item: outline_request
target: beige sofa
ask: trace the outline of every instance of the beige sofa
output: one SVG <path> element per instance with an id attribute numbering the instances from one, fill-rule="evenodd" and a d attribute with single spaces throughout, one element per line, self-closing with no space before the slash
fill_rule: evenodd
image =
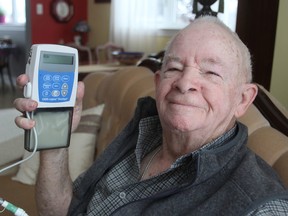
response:
<path id="1" fill-rule="evenodd" d="M 129 67 L 114 73 L 93 73 L 84 78 L 86 87 L 83 105 L 85 110 L 93 109 L 101 104 L 105 104 L 96 138 L 95 153 L 95 157 L 97 157 L 126 124 L 133 114 L 137 99 L 144 96 L 150 96 L 154 97 L 154 84 L 153 79 L 154 75 L 149 69 L 142 67 Z M 281 110 L 280 122 L 284 119 L 284 128 L 276 129 L 271 127 L 269 122 L 254 105 L 250 107 L 246 115 L 239 120 L 247 125 L 249 130 L 249 139 L 248 146 L 270 164 L 278 173 L 284 182 L 288 187 L 288 137 L 285 133 L 288 113 L 268 92 L 264 90 L 265 95 Z M 34 186 L 21 183 L 11 180 L 11 176 L 15 176 L 16 169 L 0 177 L 0 197 L 14 203 L 27 211 L 31 215 L 36 215 L 34 196 Z M 11 163 L 15 158 L 6 161 Z"/>

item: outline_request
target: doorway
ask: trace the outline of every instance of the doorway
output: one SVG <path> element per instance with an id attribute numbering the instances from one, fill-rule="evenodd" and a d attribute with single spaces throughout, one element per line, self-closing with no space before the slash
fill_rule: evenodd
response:
<path id="1" fill-rule="evenodd" d="M 279 0 L 238 0 L 238 7 L 237 18 L 236 31 L 242 41 L 246 44 L 250 51 L 252 56 L 253 77 L 253 81 L 263 85 L 266 89 L 270 90 L 270 85 L 273 62 L 275 39 L 276 33 L 278 12 Z"/>

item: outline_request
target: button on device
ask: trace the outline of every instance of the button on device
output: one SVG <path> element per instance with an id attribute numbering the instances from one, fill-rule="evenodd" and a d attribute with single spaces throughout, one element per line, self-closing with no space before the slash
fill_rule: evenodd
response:
<path id="1" fill-rule="evenodd" d="M 52 81 L 52 76 L 50 75 L 46 75 L 48 74 L 44 75 L 43 80 L 46 81 Z"/>
<path id="2" fill-rule="evenodd" d="M 68 84 L 67 83 L 63 83 L 62 85 L 62 89 L 68 89 Z"/>
<path id="3" fill-rule="evenodd" d="M 54 83 L 55 82 L 59 82 L 61 80 L 61 76 L 59 75 L 54 75 L 53 78 Z"/>
<path id="4" fill-rule="evenodd" d="M 125 199 L 126 197 L 126 193 L 124 192 L 120 192 L 119 196 L 121 199 Z"/>
<path id="5" fill-rule="evenodd" d="M 64 82 L 68 82 L 70 78 L 68 75 L 64 75 L 62 78 L 63 83 Z"/>
<path id="6" fill-rule="evenodd" d="M 62 90 L 61 93 L 63 97 L 66 97 L 68 93 L 68 91 L 66 90 Z"/>
<path id="7" fill-rule="evenodd" d="M 58 83 L 53 83 L 52 87 L 54 88 L 52 89 L 60 89 L 60 84 Z"/>
<path id="8" fill-rule="evenodd" d="M 50 89 L 51 87 L 51 83 L 47 82 L 43 84 L 43 89 Z"/>
<path id="9" fill-rule="evenodd" d="M 54 97 L 58 97 L 60 95 L 60 91 L 56 90 L 53 90 L 52 93 L 53 98 Z"/>
<path id="10" fill-rule="evenodd" d="M 50 91 L 46 90 L 42 92 L 42 96 L 45 97 L 46 97 L 50 96 Z"/>

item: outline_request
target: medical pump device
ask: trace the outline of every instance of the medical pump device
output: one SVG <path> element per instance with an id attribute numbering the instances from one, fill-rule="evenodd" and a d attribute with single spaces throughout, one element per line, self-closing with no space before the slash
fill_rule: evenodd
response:
<path id="1" fill-rule="evenodd" d="M 43 44 L 34 44 L 31 48 L 26 66 L 26 73 L 29 77 L 29 81 L 24 88 L 24 97 L 32 99 L 38 102 L 38 106 L 36 110 L 25 114 L 36 121 L 35 127 L 37 132 L 37 140 L 35 134 L 30 130 L 25 130 L 25 138 L 24 145 L 25 149 L 31 152 L 34 150 L 35 145 L 35 141 L 37 141 L 36 149 L 39 150 L 68 147 L 70 142 L 71 128 L 72 124 L 73 110 L 75 104 L 78 79 L 78 51 L 74 48 L 61 45 Z"/>

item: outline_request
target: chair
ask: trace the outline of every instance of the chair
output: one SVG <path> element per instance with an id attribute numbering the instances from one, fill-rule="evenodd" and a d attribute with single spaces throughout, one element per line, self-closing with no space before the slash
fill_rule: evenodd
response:
<path id="1" fill-rule="evenodd" d="M 115 44 L 111 42 L 107 42 L 106 44 L 97 46 L 95 50 L 95 54 L 98 61 L 97 63 L 113 63 L 117 61 L 113 56 L 112 54 L 114 51 L 118 51 L 123 52 L 124 50 L 125 49 L 121 46 Z"/>
<path id="2" fill-rule="evenodd" d="M 149 58 L 153 58 L 159 60 L 161 62 L 162 62 L 164 57 L 165 51 L 166 50 L 163 50 L 159 51 L 159 52 L 155 54 L 151 54 L 147 57 Z"/>
<path id="3" fill-rule="evenodd" d="M 5 90 L 4 72 L 6 70 L 7 72 L 11 87 L 14 92 L 15 90 L 15 88 L 13 83 L 12 76 L 10 69 L 9 58 L 12 51 L 15 47 L 15 45 L 11 44 L 4 43 L 4 41 L 0 41 L 0 72 L 2 83 L 2 92 L 6 91 Z"/>
<path id="4" fill-rule="evenodd" d="M 139 62 L 137 66 L 141 66 L 149 68 L 151 71 L 155 73 L 157 71 L 161 69 L 162 64 L 165 52 L 165 50 L 161 50 L 161 51 L 155 54 L 152 54 L 148 55 L 148 57 Z"/>
<path id="5" fill-rule="evenodd" d="M 138 63 L 139 64 L 136 66 L 140 66 L 148 68 L 154 73 L 162 68 L 161 67 L 162 62 L 154 58 L 146 58 L 142 60 Z"/>
<path id="6" fill-rule="evenodd" d="M 288 114 L 285 108 L 280 104 L 277 101 L 262 85 L 258 85 L 258 93 L 254 101 L 254 104 L 259 110 L 265 118 L 269 121 L 271 126 L 276 129 L 280 131 L 287 136 L 288 136 Z"/>

